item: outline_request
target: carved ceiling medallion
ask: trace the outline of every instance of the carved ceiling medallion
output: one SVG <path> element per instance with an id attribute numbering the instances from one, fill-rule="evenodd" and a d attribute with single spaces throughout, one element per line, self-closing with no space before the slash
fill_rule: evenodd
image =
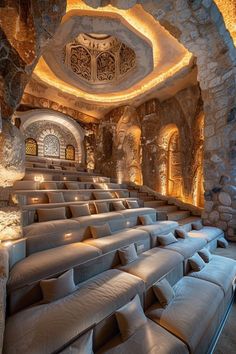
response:
<path id="1" fill-rule="evenodd" d="M 134 51 L 115 37 L 104 34 L 90 34 L 80 33 L 78 37 L 71 42 L 66 44 L 63 51 L 63 61 L 67 68 L 68 69 L 73 71 L 79 79 L 85 81 L 90 84 L 111 83 L 120 82 L 136 65 L 136 56 Z"/>

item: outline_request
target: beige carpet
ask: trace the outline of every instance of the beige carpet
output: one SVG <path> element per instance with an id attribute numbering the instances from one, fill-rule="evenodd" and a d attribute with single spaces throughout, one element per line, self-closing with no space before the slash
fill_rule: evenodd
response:
<path id="1" fill-rule="evenodd" d="M 236 354 L 236 303 L 235 301 L 228 317 L 225 325 L 221 334 L 218 342 L 214 351 L 214 354 Z M 217 250 L 213 253 L 218 255 L 223 256 L 234 259 L 236 260 L 236 243 L 231 243 L 227 249 L 217 248 Z"/>

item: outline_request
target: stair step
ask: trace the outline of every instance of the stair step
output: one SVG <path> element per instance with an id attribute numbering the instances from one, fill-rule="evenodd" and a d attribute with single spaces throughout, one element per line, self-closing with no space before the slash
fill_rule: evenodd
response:
<path id="1" fill-rule="evenodd" d="M 201 217 L 195 216 L 192 216 L 179 220 L 179 225 L 184 225 L 191 224 L 191 223 L 196 221 L 201 220 Z"/>
<path id="2" fill-rule="evenodd" d="M 165 201 L 157 200 L 154 200 L 150 201 L 145 201 L 144 204 L 145 207 L 156 208 L 160 206 L 166 205 L 166 202 Z"/>
<path id="3" fill-rule="evenodd" d="M 138 198 L 138 192 L 136 191 L 129 191 L 129 193 L 130 197 L 137 198 Z"/>
<path id="4" fill-rule="evenodd" d="M 167 214 L 168 220 L 174 221 L 178 221 L 182 219 L 188 218 L 190 216 L 190 212 L 188 211 L 176 210 L 178 211 L 171 212 Z"/>
<path id="5" fill-rule="evenodd" d="M 169 213 L 173 212 L 178 211 L 178 207 L 174 205 L 166 205 L 168 204 L 154 208 L 158 211 L 161 211 Z"/>
<path id="6" fill-rule="evenodd" d="M 140 198 L 140 195 L 139 198 L 145 202 L 149 201 L 153 201 L 153 197 L 149 196 L 144 196 Z"/>
<path id="7" fill-rule="evenodd" d="M 148 196 L 148 193 L 146 192 L 138 192 L 140 198 L 145 197 L 143 196 Z"/>

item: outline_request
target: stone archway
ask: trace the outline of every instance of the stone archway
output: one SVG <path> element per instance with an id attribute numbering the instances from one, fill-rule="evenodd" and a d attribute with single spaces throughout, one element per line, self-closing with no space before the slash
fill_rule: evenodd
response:
<path id="1" fill-rule="evenodd" d="M 47 109 L 37 109 L 25 112 L 16 114 L 20 117 L 22 123 L 20 128 L 23 134 L 29 129 L 32 124 L 36 124 L 44 121 L 44 126 L 42 130 L 37 139 L 38 145 L 39 156 L 44 156 L 44 147 L 43 142 L 46 135 L 51 134 L 56 135 L 60 142 L 60 151 L 59 158 L 65 159 L 65 152 L 66 146 L 70 141 L 63 136 L 63 130 L 68 131 L 68 136 L 70 135 L 74 145 L 75 149 L 75 160 L 81 163 L 83 163 L 85 159 L 84 148 L 84 132 L 80 125 L 72 119 L 64 114 Z"/>
<path id="2" fill-rule="evenodd" d="M 157 139 L 157 143 L 159 156 L 159 163 L 158 167 L 159 171 L 158 176 L 157 187 L 162 194 L 169 195 L 176 197 L 182 197 L 182 173 L 181 158 L 179 130 L 175 124 L 168 124 L 160 130 L 159 135 Z"/>
<path id="3" fill-rule="evenodd" d="M 186 1 L 176 0 L 169 1 L 139 0 L 110 0 L 112 5 L 122 9 L 127 9 L 139 4 L 186 47 L 197 58 L 198 76 L 204 103 L 205 124 L 204 153 L 204 178 L 205 200 L 211 203 L 205 203 L 203 218 L 205 223 L 217 226 L 230 231 L 230 238 L 236 238 L 236 225 L 224 220 L 223 204 L 218 195 L 222 188 L 227 187 L 227 199 L 231 201 L 228 210 L 228 217 L 232 219 L 235 207 L 235 186 L 236 156 L 231 151 L 236 139 L 230 141 L 229 136 L 232 130 L 236 131 L 236 98 L 235 94 L 236 86 L 236 76 L 235 72 L 236 60 L 236 52 L 233 41 L 226 27 L 221 13 L 213 1 L 190 0 Z M 95 8 L 104 4 L 102 0 L 84 0 L 87 4 Z M 209 215 L 216 210 L 218 217 L 213 220 Z"/>
<path id="4" fill-rule="evenodd" d="M 138 120 L 137 112 L 136 112 L 135 108 L 129 106 L 125 106 L 124 111 L 117 124 L 115 131 L 115 143 L 117 171 L 117 177 L 120 182 L 124 181 L 128 181 L 133 182 L 138 184 L 142 184 L 142 177 L 140 159 L 141 132 Z"/>

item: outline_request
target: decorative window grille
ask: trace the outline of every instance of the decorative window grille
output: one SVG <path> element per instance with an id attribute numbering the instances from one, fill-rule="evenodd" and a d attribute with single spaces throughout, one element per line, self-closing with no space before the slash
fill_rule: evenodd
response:
<path id="1" fill-rule="evenodd" d="M 51 134 L 48 134 L 44 139 L 43 145 L 44 147 L 44 156 L 51 157 L 60 158 L 60 144 L 59 140 L 55 135 Z"/>
<path id="2" fill-rule="evenodd" d="M 36 140 L 32 138 L 27 138 L 25 141 L 25 151 L 26 155 L 37 156 L 38 154 L 38 148 Z"/>
<path id="3" fill-rule="evenodd" d="M 65 151 L 65 158 L 68 160 L 75 160 L 75 149 L 73 145 L 67 145 Z"/>

